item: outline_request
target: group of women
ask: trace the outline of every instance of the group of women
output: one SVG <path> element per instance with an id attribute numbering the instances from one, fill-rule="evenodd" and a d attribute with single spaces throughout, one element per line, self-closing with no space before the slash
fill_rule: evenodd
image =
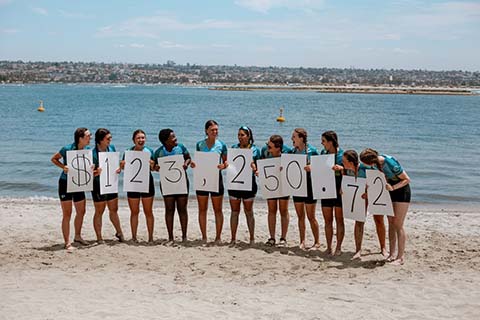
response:
<path id="1" fill-rule="evenodd" d="M 386 247 L 386 232 L 383 215 L 373 215 L 381 251 L 386 260 L 394 264 L 403 264 L 406 236 L 403 225 L 410 202 L 410 180 L 406 172 L 395 158 L 381 154 L 372 149 L 364 149 L 359 156 L 355 150 L 343 150 L 339 145 L 337 134 L 333 131 L 325 131 L 320 138 L 324 149 L 320 151 L 308 143 L 307 130 L 298 127 L 291 133 L 292 147 L 285 146 L 282 136 L 272 135 L 261 149 L 255 145 L 252 129 L 243 125 L 238 131 L 238 143 L 231 148 L 252 149 L 253 160 L 250 165 L 252 172 L 252 191 L 228 190 L 231 213 L 230 219 L 231 243 L 235 243 L 242 203 L 250 236 L 250 244 L 255 242 L 255 221 L 253 206 L 258 187 L 256 183 L 257 161 L 261 159 L 280 157 L 282 153 L 303 154 L 307 156 L 307 164 L 304 168 L 307 175 L 307 197 L 293 197 L 294 207 L 297 215 L 300 239 L 299 247 L 305 250 L 306 216 L 313 234 L 314 242 L 310 249 L 320 249 L 320 237 L 319 224 L 316 217 L 316 206 L 317 200 L 313 198 L 310 159 L 311 155 L 328 154 L 335 154 L 335 163 L 332 168 L 335 172 L 337 198 L 320 200 L 324 220 L 327 254 L 340 255 L 345 232 L 342 204 L 341 184 L 343 175 L 366 177 L 366 169 L 379 170 L 384 173 L 387 180 L 387 187 L 393 204 L 394 216 L 388 218 L 389 252 Z M 74 142 L 64 147 L 52 156 L 52 162 L 63 170 L 59 180 L 59 194 L 63 214 L 62 229 L 66 249 L 70 251 L 74 249 L 70 240 L 70 223 L 73 205 L 76 211 L 73 241 L 82 244 L 88 244 L 81 236 L 86 203 L 84 192 L 67 193 L 67 174 L 69 169 L 66 163 L 66 154 L 68 150 L 80 150 L 89 148 L 91 134 L 87 128 L 78 128 L 74 134 Z M 107 206 L 119 242 L 125 241 L 118 214 L 118 194 L 101 195 L 100 190 L 98 152 L 115 152 L 115 147 L 111 144 L 112 136 L 108 129 L 100 128 L 95 132 L 95 146 L 93 150 L 94 172 L 94 186 L 92 194 L 95 210 L 93 222 L 98 243 L 102 243 L 102 216 Z M 175 133 L 172 129 L 162 129 L 159 133 L 160 147 L 155 151 L 145 145 L 147 135 L 141 130 L 136 130 L 132 135 L 133 146 L 127 150 L 142 151 L 150 154 L 150 172 L 159 170 L 157 158 L 174 155 L 184 155 L 184 170 L 197 167 L 186 147 L 178 142 Z M 198 219 L 203 242 L 207 242 L 207 212 L 210 197 L 215 217 L 216 233 L 215 242 L 220 242 L 224 222 L 223 207 L 224 188 L 221 174 L 219 174 L 219 192 L 196 191 L 198 206 Z M 153 242 L 154 226 L 153 204 L 155 192 L 153 177 L 150 173 L 150 189 L 147 193 L 128 192 L 127 197 L 130 210 L 130 224 L 132 241 L 137 242 L 138 221 L 141 201 L 145 215 L 149 242 Z M 277 212 L 279 212 L 281 229 L 278 246 L 286 246 L 289 221 L 289 196 L 267 199 L 268 211 L 268 228 L 270 236 L 265 245 L 276 246 L 276 228 Z M 186 242 L 188 219 L 188 190 L 187 193 L 163 196 L 165 208 L 165 218 L 169 242 L 174 240 L 173 228 L 175 209 L 178 213 L 182 232 L 182 240 Z M 218 139 L 219 127 L 216 121 L 210 120 L 205 123 L 206 138 L 196 143 L 196 151 L 219 153 L 218 170 L 225 170 L 228 166 L 226 144 Z M 352 259 L 361 258 L 361 252 L 364 223 L 356 221 L 354 231 L 356 252 Z M 334 221 L 336 225 L 336 244 L 333 248 Z M 116 172 L 120 173 L 124 166 L 123 159 Z M 362 196 L 368 202 L 366 190 Z"/>

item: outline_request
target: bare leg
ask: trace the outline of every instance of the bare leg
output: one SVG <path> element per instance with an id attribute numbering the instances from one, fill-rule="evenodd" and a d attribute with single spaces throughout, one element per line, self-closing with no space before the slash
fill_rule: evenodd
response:
<path id="1" fill-rule="evenodd" d="M 231 215 L 230 221 L 231 235 L 231 244 L 235 243 L 239 217 L 241 200 L 239 199 L 230 199 Z"/>
<path id="2" fill-rule="evenodd" d="M 114 227 L 116 231 L 116 235 L 122 242 L 123 240 L 123 233 L 118 213 L 118 198 L 117 198 L 107 201 L 107 204 L 109 212 L 109 216 L 110 220 Z"/>
<path id="3" fill-rule="evenodd" d="M 142 198 L 142 200 L 143 210 L 146 217 L 146 221 L 148 234 L 148 242 L 153 242 L 154 227 L 154 223 L 153 206 L 154 197 L 149 197 L 147 198 Z"/>
<path id="4" fill-rule="evenodd" d="M 86 200 L 82 200 L 73 203 L 75 208 L 76 214 L 74 221 L 75 235 L 74 239 L 77 240 L 84 241 L 81 236 L 81 232 L 86 208 Z"/>
<path id="5" fill-rule="evenodd" d="M 267 199 L 268 207 L 268 227 L 270 235 L 270 238 L 275 239 L 276 227 L 276 221 L 277 203 L 277 199 L 269 199 L 268 201 Z"/>
<path id="6" fill-rule="evenodd" d="M 223 195 L 221 196 L 211 197 L 213 207 L 215 215 L 216 235 L 215 241 L 218 242 L 222 241 L 221 240 L 221 235 L 223 227 L 223 219 L 224 221 L 223 212 L 223 207 L 222 209 L 223 203 Z"/>
<path id="7" fill-rule="evenodd" d="M 167 229 L 168 235 L 168 240 L 173 242 L 174 238 L 173 232 L 174 222 L 174 217 L 176 201 L 174 197 L 164 197 L 165 213 L 165 221 Z"/>
<path id="8" fill-rule="evenodd" d="M 396 238 L 395 221 L 395 217 L 389 216 L 388 217 L 388 226 L 389 244 L 389 248 L 390 250 L 389 255 L 386 260 L 390 262 L 394 260 L 395 259 L 396 251 Z"/>
<path id="9" fill-rule="evenodd" d="M 288 232 L 289 220 L 289 216 L 288 207 L 289 199 L 281 199 L 279 200 L 279 204 L 281 219 L 281 238 L 286 240 L 287 232 Z"/>
<path id="10" fill-rule="evenodd" d="M 311 247 L 317 249 L 320 247 L 319 234 L 319 226 L 318 222 L 316 218 L 316 203 L 312 203 L 314 204 L 305 204 L 306 212 L 314 238 L 314 245 Z"/>
<path id="11" fill-rule="evenodd" d="M 361 258 L 361 251 L 363 239 L 364 227 L 365 222 L 355 221 L 354 234 L 356 251 L 355 255 L 352 258 L 352 260 L 359 259 Z"/>
<path id="12" fill-rule="evenodd" d="M 182 231 L 182 241 L 186 241 L 187 239 L 188 216 L 188 211 L 187 207 L 188 201 L 188 196 L 177 197 L 177 210 L 179 214 L 179 218 Z"/>
<path id="13" fill-rule="evenodd" d="M 202 241 L 206 242 L 207 240 L 207 228 L 206 230 L 207 224 L 207 220 L 208 200 L 208 196 L 201 196 L 197 195 L 198 206 L 199 214 L 199 224 L 202 235 Z"/>
<path id="14" fill-rule="evenodd" d="M 404 228 L 404 223 L 409 206 L 409 203 L 405 202 L 394 202 L 393 205 L 395 216 L 395 227 L 398 240 L 398 253 L 395 259 L 394 264 L 400 265 L 404 263 L 404 256 L 406 241 L 406 234 Z"/>
<path id="15" fill-rule="evenodd" d="M 333 207 L 322 207 L 322 211 L 325 223 L 325 233 L 327 245 L 327 254 L 332 254 L 332 249 L 333 229 Z"/>
<path id="16" fill-rule="evenodd" d="M 337 245 L 336 243 L 335 255 L 340 255 L 341 253 L 341 248 L 343 241 L 345 233 L 344 219 L 343 216 L 343 209 L 340 207 L 336 207 L 334 208 L 335 212 L 335 218 L 337 230 L 336 235 Z"/>
<path id="17" fill-rule="evenodd" d="M 94 202 L 95 212 L 93 219 L 93 224 L 97 239 L 97 241 L 103 241 L 102 232 L 102 219 L 103 215 L 106 205 L 106 201 L 101 201 L 99 202 Z"/>
<path id="18" fill-rule="evenodd" d="M 254 232 L 255 234 L 255 220 L 254 216 L 253 207 L 254 200 L 252 199 L 250 200 L 243 200 L 244 210 L 246 217 L 248 229 L 249 231 L 250 239 L 249 239 L 251 244 L 254 243 L 255 239 Z"/>
<path id="19" fill-rule="evenodd" d="M 303 250 L 305 249 L 305 228 L 306 230 L 305 221 L 305 203 L 303 202 L 295 202 L 294 205 L 297 215 L 298 219 L 298 223 L 300 240 L 299 248 Z"/>
<path id="20" fill-rule="evenodd" d="M 139 213 L 140 209 L 139 207 L 140 203 L 140 199 L 138 198 L 128 198 L 128 202 L 131 214 L 130 218 L 131 232 L 132 236 L 132 240 L 136 242 L 137 240 L 137 233 L 138 225 Z"/>
<path id="21" fill-rule="evenodd" d="M 388 255 L 388 253 L 386 249 L 386 230 L 384 222 L 384 216 L 382 215 L 375 215 L 373 216 L 376 228 L 377 235 L 382 255 L 386 258 Z"/>
<path id="22" fill-rule="evenodd" d="M 62 215 L 62 230 L 65 246 L 65 248 L 69 248 L 71 244 L 69 239 L 70 229 L 70 223 L 72 211 L 72 201 L 61 201 Z"/>

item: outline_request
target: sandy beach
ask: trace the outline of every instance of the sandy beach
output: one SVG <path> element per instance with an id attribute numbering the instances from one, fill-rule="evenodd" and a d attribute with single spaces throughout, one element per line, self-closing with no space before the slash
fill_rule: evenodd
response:
<path id="1" fill-rule="evenodd" d="M 155 244 L 146 244 L 145 218 L 141 216 L 139 230 L 140 244 L 120 243 L 113 239 L 114 231 L 108 219 L 108 213 L 104 215 L 104 234 L 107 243 L 97 246 L 92 225 L 93 207 L 89 200 L 82 236 L 91 243 L 68 254 L 63 248 L 60 225 L 61 211 L 58 201 L 37 199 L 12 200 L 2 199 L 0 205 L 0 319 L 291 319 L 477 319 L 480 306 L 480 212 L 474 208 L 411 206 L 405 225 L 408 234 L 406 260 L 404 266 L 393 266 L 384 263 L 379 252 L 372 218 L 367 220 L 362 261 L 350 261 L 354 252 L 353 221 L 346 220 L 346 235 L 342 255 L 338 257 L 327 256 L 320 207 L 316 210 L 321 228 L 322 251 L 302 251 L 298 249 L 298 233 L 296 215 L 291 204 L 291 219 L 286 248 L 269 248 L 263 244 L 267 238 L 266 202 L 258 201 L 255 206 L 257 244 L 249 246 L 245 218 L 241 216 L 238 237 L 241 242 L 233 248 L 227 244 L 230 236 L 228 203 L 224 203 L 225 222 L 223 235 L 224 245 L 200 245 L 196 201 L 190 199 L 189 242 L 167 245 L 162 200 L 155 201 Z M 125 234 L 129 238 L 129 211 L 125 200 L 121 200 L 119 213 Z M 209 238 L 214 238 L 214 218 L 210 208 L 208 222 Z M 176 216 L 175 225 L 176 238 L 180 238 L 180 227 Z M 312 244 L 312 236 L 307 223 L 307 244 Z"/>

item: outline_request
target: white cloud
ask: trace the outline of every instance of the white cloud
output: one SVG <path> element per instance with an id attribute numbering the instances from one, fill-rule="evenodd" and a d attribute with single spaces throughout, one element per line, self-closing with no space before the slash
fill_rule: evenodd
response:
<path id="1" fill-rule="evenodd" d="M 134 48 L 145 48 L 145 45 L 143 44 L 133 43 L 129 45 L 129 47 Z"/>
<path id="2" fill-rule="evenodd" d="M 47 14 L 48 16 L 48 11 L 46 9 L 38 7 L 31 7 L 30 9 L 35 13 L 46 16 Z"/>
<path id="3" fill-rule="evenodd" d="M 236 0 L 235 3 L 237 5 L 257 12 L 266 13 L 270 10 L 276 8 L 286 8 L 290 9 L 303 10 L 308 12 L 316 10 L 323 8 L 325 0 Z"/>
<path id="4" fill-rule="evenodd" d="M 181 44 L 175 43 L 168 41 L 163 41 L 159 43 L 158 42 L 158 46 L 165 49 L 188 49 L 191 47 Z"/>

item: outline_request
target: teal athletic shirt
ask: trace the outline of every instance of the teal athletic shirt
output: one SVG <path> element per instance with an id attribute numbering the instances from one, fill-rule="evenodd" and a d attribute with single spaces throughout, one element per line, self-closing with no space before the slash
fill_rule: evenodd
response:
<path id="1" fill-rule="evenodd" d="M 219 140 L 216 140 L 213 146 L 210 149 L 207 145 L 206 140 L 202 140 L 196 143 L 196 151 L 207 152 L 215 152 L 219 154 L 221 156 L 227 156 L 227 147 L 225 143 Z M 220 156 L 219 163 L 221 163 L 221 157 Z"/>
<path id="2" fill-rule="evenodd" d="M 250 148 L 252 150 L 253 156 L 253 161 L 255 161 L 255 162 L 261 158 L 261 150 L 254 144 L 252 144 Z M 232 145 L 232 148 L 237 149 L 241 148 L 240 147 L 239 143 Z"/>
<path id="3" fill-rule="evenodd" d="M 399 175 L 403 173 L 404 170 L 400 164 L 394 157 L 387 155 L 382 154 L 381 156 L 385 158 L 382 168 L 387 180 L 394 182 L 396 182 L 400 181 Z"/>
<path id="4" fill-rule="evenodd" d="M 158 162 L 158 158 L 167 156 L 178 155 L 184 155 L 184 158 L 189 155 L 189 153 L 187 149 L 184 145 L 179 143 L 170 151 L 167 150 L 163 145 L 158 148 L 154 153 L 154 160 L 156 164 Z"/>
<path id="5" fill-rule="evenodd" d="M 143 152 L 147 152 L 150 153 L 150 159 L 153 160 L 154 160 L 154 152 L 152 148 L 145 146 L 144 146 L 142 150 Z M 135 146 L 132 147 L 126 150 L 127 151 L 136 151 L 134 150 Z M 122 159 L 123 161 L 125 158 L 125 154 L 124 152 Z"/>
<path id="6" fill-rule="evenodd" d="M 359 178 L 366 178 L 366 170 L 368 169 L 372 169 L 372 168 L 367 166 L 360 162 L 357 174 L 358 179 Z M 353 170 L 345 170 L 345 175 L 350 176 L 355 176 L 355 174 Z"/>
<path id="7" fill-rule="evenodd" d="M 335 164 L 343 166 L 343 156 L 344 150 L 340 148 L 339 148 L 336 154 L 335 160 Z M 325 149 L 323 149 L 320 154 L 323 155 L 329 154 L 329 152 Z M 335 175 L 337 176 L 341 176 L 341 171 L 335 171 Z"/>
<path id="8" fill-rule="evenodd" d="M 305 149 L 302 151 L 301 151 L 296 148 L 291 148 L 290 154 L 306 154 L 307 156 L 307 163 L 310 163 L 310 157 L 313 155 L 319 155 L 319 154 L 318 150 L 314 147 L 307 143 Z"/>
<path id="9" fill-rule="evenodd" d="M 264 159 L 273 158 L 273 157 L 269 151 L 268 153 L 268 149 L 266 144 L 265 146 L 262 147 L 261 152 L 261 159 Z M 291 148 L 285 145 L 283 145 L 281 153 L 284 154 L 292 153 L 291 152 Z"/>
<path id="10" fill-rule="evenodd" d="M 78 150 L 77 147 L 78 146 L 74 143 L 73 143 L 71 144 L 70 144 L 61 148 L 59 152 L 61 154 L 64 166 L 65 165 L 67 165 L 67 158 L 66 160 L 67 151 Z M 61 179 L 65 180 L 67 179 L 67 175 L 62 169 L 62 172 L 60 178 Z M 90 146 L 86 146 L 83 150 L 89 150 L 90 148 Z"/>

